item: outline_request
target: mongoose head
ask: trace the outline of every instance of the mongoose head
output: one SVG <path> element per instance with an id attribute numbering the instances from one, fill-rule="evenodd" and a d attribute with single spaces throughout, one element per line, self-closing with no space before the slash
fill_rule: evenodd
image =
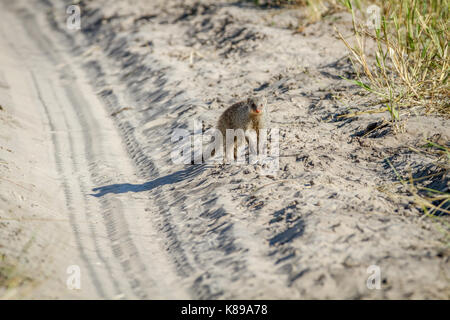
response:
<path id="1" fill-rule="evenodd" d="M 251 97 L 247 99 L 247 104 L 249 108 L 249 113 L 250 113 L 254 115 L 259 115 L 263 113 L 264 112 L 265 102 L 263 98 L 259 97 Z"/>

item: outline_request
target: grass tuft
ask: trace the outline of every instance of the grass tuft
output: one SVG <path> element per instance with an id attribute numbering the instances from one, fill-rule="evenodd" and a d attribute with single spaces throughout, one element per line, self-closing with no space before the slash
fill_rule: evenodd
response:
<path id="1" fill-rule="evenodd" d="M 28 292 L 34 284 L 33 279 L 27 276 L 22 272 L 20 270 L 19 261 L 14 261 L 8 258 L 4 255 L 0 255 L 0 300 L 5 299 L 15 299 L 23 296 L 24 292 Z"/>
<path id="2" fill-rule="evenodd" d="M 449 67 L 448 40 L 450 36 L 448 16 L 448 0 L 431 0 L 423 1 L 413 0 L 397 1 L 393 0 L 372 2 L 378 7 L 372 7 L 369 16 L 362 11 L 355 8 L 350 0 L 346 0 L 341 2 L 351 11 L 355 44 L 351 45 L 347 39 L 338 31 L 338 35 L 350 51 L 352 61 L 357 77 L 353 82 L 363 89 L 387 100 L 385 106 L 389 112 L 392 122 L 397 125 L 400 117 L 399 110 L 414 107 L 423 107 L 427 113 L 441 113 L 446 117 L 450 116 L 448 76 Z M 370 39 L 375 43 L 375 49 L 369 50 L 367 44 Z M 379 9 L 379 16 L 372 8 Z"/>
<path id="3" fill-rule="evenodd" d="M 444 217 L 450 215 L 450 194 L 448 188 L 444 190 L 437 190 L 426 186 L 422 183 L 429 179 L 445 179 L 450 169 L 450 150 L 449 148 L 427 140 L 420 150 L 412 147 L 409 148 L 415 152 L 429 156 L 431 155 L 436 158 L 435 164 L 440 170 L 434 173 L 414 179 L 410 171 L 409 177 L 402 177 L 396 169 L 389 159 L 385 159 L 386 162 L 396 175 L 398 181 L 389 186 L 380 186 L 379 190 L 386 193 L 392 197 L 397 198 L 402 198 L 413 204 L 423 212 L 423 217 L 427 217 L 436 223 L 437 229 L 443 233 L 448 244 L 450 245 L 450 226 Z"/>
<path id="4" fill-rule="evenodd" d="M 21 266 L 27 251 L 34 241 L 34 237 L 32 237 L 24 246 L 21 250 L 18 257 L 14 258 L 5 254 L 0 253 L 0 300 L 11 299 L 17 299 L 24 298 L 37 284 L 35 280 L 24 272 Z"/>

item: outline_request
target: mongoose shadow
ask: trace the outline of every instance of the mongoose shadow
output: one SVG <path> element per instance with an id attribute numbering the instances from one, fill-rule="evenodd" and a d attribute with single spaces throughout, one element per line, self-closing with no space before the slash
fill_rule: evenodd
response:
<path id="1" fill-rule="evenodd" d="M 107 194 L 111 193 L 116 194 L 120 194 L 130 192 L 138 192 L 149 191 L 160 186 L 180 182 L 187 179 L 192 178 L 196 176 L 202 172 L 207 168 L 207 164 L 202 164 L 198 165 L 194 165 L 187 168 L 165 176 L 157 178 L 157 179 L 140 184 L 122 183 L 103 186 L 92 189 L 93 192 L 98 192 L 89 195 L 96 197 L 101 197 Z"/>

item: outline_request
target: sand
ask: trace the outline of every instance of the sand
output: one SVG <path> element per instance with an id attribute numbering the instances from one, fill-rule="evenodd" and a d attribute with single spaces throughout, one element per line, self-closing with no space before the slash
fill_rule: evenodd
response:
<path id="1" fill-rule="evenodd" d="M 431 155 L 413 152 L 409 147 L 420 148 L 426 138 L 446 145 L 450 136 L 448 119 L 418 113 L 404 119 L 404 132 L 395 135 L 389 125 L 364 136 L 366 126 L 387 118 L 387 114 L 364 115 L 346 120 L 338 117 L 348 111 L 365 111 L 373 101 L 339 76 L 351 77 L 353 73 L 345 46 L 335 37 L 334 26 L 350 35 L 350 17 L 344 13 L 336 14 L 297 33 L 289 26 L 302 19 L 300 10 L 259 9 L 250 4 L 209 1 L 81 1 L 81 30 L 67 30 L 67 2 L 48 0 L 31 4 L 23 0 L 12 3 L 1 1 L 0 70 L 0 254 L 17 263 L 19 272 L 29 281 L 11 291 L 0 291 L 6 298 L 83 299 L 409 299 L 450 298 L 448 241 L 433 220 L 425 217 L 409 200 L 380 190 L 381 185 L 391 186 L 397 179 L 386 158 L 402 173 L 419 177 L 435 172 L 428 185 L 448 193 L 449 178 Z M 254 93 L 267 97 L 272 128 L 280 129 L 279 171 L 267 175 L 259 165 L 176 165 L 171 160 L 171 135 L 177 128 L 192 129 L 193 120 L 203 121 L 206 127 L 212 127 L 225 107 Z M 81 270 L 81 288 L 73 291 L 67 287 L 67 267 L 75 265 Z M 367 288 L 368 268 L 375 265 L 381 270 L 381 289 Z"/>

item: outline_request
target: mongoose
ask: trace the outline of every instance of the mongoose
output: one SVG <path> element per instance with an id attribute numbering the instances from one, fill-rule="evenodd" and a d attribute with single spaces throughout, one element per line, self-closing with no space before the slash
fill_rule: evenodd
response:
<path id="1" fill-rule="evenodd" d="M 226 143 L 226 129 L 242 129 L 244 132 L 249 129 L 255 130 L 257 135 L 257 148 L 259 148 L 260 130 L 266 127 L 266 115 L 267 111 L 265 107 L 265 101 L 260 97 L 251 97 L 243 101 L 235 103 L 225 110 L 220 117 L 217 124 L 217 128 L 221 131 L 224 141 L 224 146 Z M 234 157 L 237 158 L 237 140 L 235 137 L 234 148 Z"/>

